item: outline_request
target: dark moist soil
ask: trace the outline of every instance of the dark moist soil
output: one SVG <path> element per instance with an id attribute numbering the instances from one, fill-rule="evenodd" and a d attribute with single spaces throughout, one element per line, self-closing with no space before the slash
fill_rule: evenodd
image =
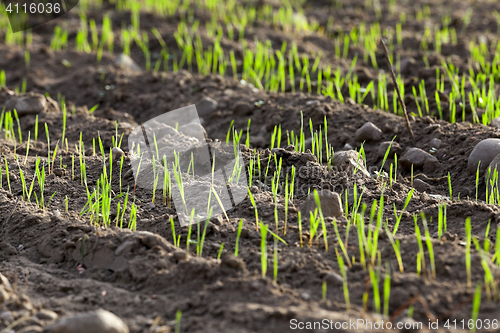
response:
<path id="1" fill-rule="evenodd" d="M 296 214 L 309 190 L 327 188 L 340 192 L 357 186 L 358 192 L 364 187 L 362 202 L 367 204 L 367 216 L 373 201 L 384 195 L 384 215 L 392 229 L 395 222 L 393 204 L 400 211 L 412 186 L 410 171 L 398 166 L 397 182 L 382 191 L 382 180 L 375 177 L 355 177 L 344 171 L 329 171 L 309 153 L 294 153 L 281 149 L 269 152 L 271 134 L 276 125 L 281 125 L 282 131 L 300 131 L 301 111 L 306 125 L 311 118 L 316 130 L 326 117 L 328 121 L 328 141 L 336 151 L 344 150 L 347 143 L 357 150 L 362 145 L 354 140 L 354 132 L 368 120 L 383 130 L 383 142 L 395 138 L 404 152 L 414 146 L 430 152 L 430 140 L 439 138 L 443 145 L 434 153 L 441 166 L 424 174 L 422 170 L 414 170 L 414 181 L 421 180 L 402 218 L 396 238 L 400 243 L 404 272 L 400 272 L 390 239 L 382 232 L 379 239 L 381 291 L 388 262 L 391 274 L 389 313 L 393 322 L 405 319 L 410 302 L 414 302 L 414 319 L 427 325 L 429 319 L 438 317 L 440 321 L 470 319 L 474 286 L 485 279 L 480 254 L 472 250 L 472 284 L 468 287 L 465 263 L 464 217 L 472 217 L 472 233 L 483 244 L 487 226 L 491 223 L 489 237 L 494 244 L 500 210 L 497 206 L 484 204 L 485 187 L 481 177 L 476 201 L 476 178 L 467 171 L 467 159 L 474 146 L 483 139 L 500 137 L 497 129 L 467 122 L 452 124 L 432 117 L 410 118 L 416 144 L 409 138 L 403 118 L 349 102 L 343 104 L 326 97 L 302 93 L 268 93 L 225 77 L 211 75 L 204 77 L 186 71 L 162 73 L 124 70 L 115 65 L 116 54 L 105 54 L 98 64 L 94 55 L 70 51 L 54 52 L 47 48 L 55 25 L 53 21 L 33 30 L 34 40 L 29 71 L 24 68 L 24 50 L 11 46 L 0 45 L 0 68 L 6 68 L 8 88 L 20 87 L 23 78 L 27 77 L 27 91 L 64 96 L 69 109 L 66 131 L 69 147 L 58 151 L 54 175 L 47 180 L 44 191 L 45 201 L 56 191 L 46 210 L 24 201 L 19 167 L 30 185 L 33 178 L 36 156 L 47 157 L 44 123 L 48 124 L 52 153 L 62 136 L 62 114 L 57 103 L 38 115 L 39 140 L 35 143 L 32 136 L 28 157 L 25 162 L 27 135 L 35 131 L 35 114 L 20 118 L 24 144 L 19 145 L 1 138 L 3 188 L 0 192 L 0 271 L 15 286 L 10 303 L 1 305 L 0 310 L 8 309 L 18 315 L 39 308 L 51 309 L 62 316 L 74 312 L 104 308 L 120 316 L 134 332 L 167 332 L 174 329 L 177 310 L 182 310 L 182 332 L 289 332 L 291 318 L 300 321 L 377 319 L 368 273 L 359 262 L 359 246 L 356 231 L 344 216 L 337 219 L 341 240 L 337 239 L 331 218 L 327 219 L 328 253 L 322 237 L 308 246 L 309 225 L 304 221 L 302 247 Z M 268 272 L 266 278 L 261 277 L 261 240 L 256 228 L 254 210 L 249 198 L 227 213 L 228 218 L 213 218 L 208 226 L 202 257 L 197 257 L 192 246 L 187 260 L 185 249 L 188 230 L 179 226 L 175 209 L 162 204 L 161 196 L 151 206 L 152 192 L 136 189 L 137 231 L 92 226 L 88 217 L 80 214 L 87 200 L 86 190 L 80 179 L 80 166 L 75 147 L 82 133 L 89 186 L 96 186 L 105 162 L 100 154 L 93 156 L 91 147 L 99 135 L 106 151 L 113 147 L 112 137 L 124 135 L 124 139 L 138 125 L 165 112 L 199 102 L 209 96 L 218 102 L 217 110 L 201 117 L 209 139 L 224 141 L 231 120 L 237 130 L 243 129 L 245 141 L 247 121 L 251 118 L 250 149 L 241 148 L 245 162 L 256 152 L 260 153 L 264 166 L 274 153 L 283 159 L 283 166 L 306 170 L 297 179 L 300 186 L 289 208 L 285 235 L 285 198 L 280 194 L 278 201 L 280 236 L 288 245 L 278 243 L 278 281 L 273 281 L 273 241 L 268 242 Z M 439 6 L 431 4 L 431 22 L 438 25 L 445 8 L 453 8 L 453 25 L 460 31 L 467 6 L 474 6 L 473 19 L 454 47 L 443 47 L 443 54 L 429 57 L 430 66 L 439 66 L 443 57 L 448 56 L 460 67 L 466 68 L 469 40 L 498 28 L 491 12 L 496 3 L 441 1 Z M 247 40 L 270 38 L 279 46 L 285 40 L 298 42 L 301 53 L 323 52 L 322 63 L 347 69 L 354 53 L 346 61 L 335 58 L 331 39 L 325 36 L 294 36 L 260 25 L 248 31 Z M 336 25 L 327 33 L 333 36 L 337 27 L 347 30 L 363 21 L 374 22 L 373 12 L 356 10 L 365 0 L 345 3 L 341 9 L 334 9 L 326 0 L 307 3 L 305 15 L 325 25 L 331 15 Z M 435 85 L 432 69 L 426 69 L 418 48 L 424 23 L 409 20 L 405 28 L 404 50 L 400 50 L 401 57 L 416 61 L 402 72 L 408 92 L 415 79 L 425 78 L 429 85 Z M 418 277 L 416 267 L 418 247 L 413 216 L 422 211 L 426 214 L 435 254 L 436 278 L 431 276 L 429 256 L 426 249 L 426 270 Z M 274 205 L 271 190 L 255 180 L 254 195 L 260 219 L 275 232 Z M 340 240 L 345 243 L 349 257 L 356 258 L 347 271 L 351 310 L 346 309 L 339 266 L 335 252 Z M 176 47 L 172 34 L 178 22 L 165 20 L 152 14 L 142 14 L 143 29 L 158 28 L 169 46 Z M 367 165 L 378 171 L 382 164 L 377 142 L 364 144 Z M 498 306 L 483 294 L 479 319 L 496 319 L 500 317 Z M 447 231 L 440 240 L 437 236 L 438 205 L 443 202 L 447 205 Z M 355 68 L 364 83 L 377 77 L 377 70 L 360 62 Z M 122 189 L 135 186 L 133 177 L 126 176 L 131 164 L 126 154 L 121 184 Z M 243 221 L 238 258 L 233 256 L 239 219 Z M 171 216 L 175 223 L 182 249 L 175 248 L 172 241 Z M 382 28 L 394 25 L 396 16 L 384 10 Z M 235 103 L 245 101 L 252 107 L 244 115 L 234 111 Z M 120 193 L 119 171 L 114 168 L 113 191 Z M 396 10 L 414 14 L 416 9 L 403 2 Z M 128 15 L 113 12 L 113 20 L 117 27 Z M 211 19 L 203 12 L 195 12 L 202 26 Z M 449 200 L 447 174 L 452 180 L 454 200 Z M 11 173 L 10 192 L 5 177 L 5 160 Z M 10 97 L 8 89 L 2 88 L 0 99 L 2 103 Z M 409 94 L 406 98 L 410 112 L 417 112 Z M 236 42 L 226 41 L 224 49 L 239 48 Z M 133 58 L 141 64 L 140 50 L 133 49 Z M 100 19 L 100 12 L 89 12 L 87 17 Z M 369 296 L 366 310 L 362 301 L 365 290 Z M 70 20 L 79 17 L 70 11 L 63 19 Z M 75 176 L 71 174 L 72 154 L 75 158 Z M 323 281 L 327 287 L 326 301 L 322 299 Z M 88 111 L 95 104 L 101 104 L 91 115 Z M 376 55 L 379 63 L 384 64 L 380 50 Z M 222 259 L 216 259 L 223 243 Z M 8 324 L 0 318 L 0 330 Z M 63 60 L 69 61 L 72 67 L 64 67 Z M 128 221 L 131 203 L 124 218 Z M 500 272 L 492 266 L 494 277 Z M 415 8 L 424 2 L 413 1 Z M 37 183 L 33 191 L 40 195 Z M 65 210 L 66 196 L 69 210 Z"/>

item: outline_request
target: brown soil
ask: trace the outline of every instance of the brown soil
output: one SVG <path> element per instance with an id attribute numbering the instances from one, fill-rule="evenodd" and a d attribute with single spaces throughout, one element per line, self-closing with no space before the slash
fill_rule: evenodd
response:
<path id="1" fill-rule="evenodd" d="M 327 188 L 341 192 L 356 185 L 358 190 L 364 187 L 362 202 L 367 204 L 367 216 L 373 201 L 384 195 L 384 216 L 392 228 L 395 222 L 393 204 L 400 211 L 412 186 L 410 171 L 399 168 L 398 181 L 382 192 L 382 181 L 372 177 L 355 178 L 343 171 L 329 171 L 309 154 L 290 153 L 284 150 L 269 151 L 272 129 L 279 124 L 284 132 L 300 130 L 301 112 L 317 126 L 328 120 L 328 141 L 337 152 L 348 144 L 358 149 L 362 145 L 354 140 L 354 132 L 368 120 L 383 130 L 383 142 L 395 138 L 404 151 L 412 147 L 430 151 L 430 141 L 436 137 L 442 140 L 441 148 L 434 154 L 442 165 L 432 172 L 414 171 L 414 178 L 426 183 L 425 191 L 416 190 L 403 216 L 396 238 L 400 243 L 404 272 L 400 272 L 390 239 L 382 232 L 379 239 L 381 291 L 388 262 L 391 274 L 391 294 L 389 310 L 395 322 L 407 316 L 408 302 L 414 300 L 414 319 L 428 325 L 428 319 L 438 318 L 441 325 L 447 320 L 471 319 L 473 287 L 485 279 L 480 254 L 472 249 L 472 285 L 467 284 L 464 238 L 465 217 L 472 218 L 472 233 L 483 244 L 487 225 L 491 223 L 489 237 L 494 245 L 500 214 L 500 207 L 485 204 L 485 187 L 481 177 L 476 201 L 475 176 L 467 171 L 468 155 L 480 140 L 500 137 L 496 128 L 463 122 L 452 124 L 429 116 L 422 118 L 410 117 L 417 144 L 412 143 L 401 117 L 352 103 L 342 104 L 327 97 L 301 93 L 268 93 L 232 80 L 232 72 L 225 77 L 211 75 L 202 77 L 184 70 L 174 73 L 132 72 L 115 66 L 116 54 L 105 54 L 98 64 L 94 55 L 71 51 L 52 51 L 47 48 L 56 20 L 33 30 L 34 42 L 31 52 L 31 68 L 25 70 L 23 49 L 0 44 L 0 68 L 6 68 L 8 88 L 15 89 L 27 77 L 27 91 L 64 96 L 69 109 L 66 130 L 69 147 L 58 151 L 55 168 L 66 165 L 65 171 L 47 181 L 44 192 L 46 200 L 56 191 L 46 210 L 24 201 L 17 159 L 26 179 L 33 179 L 36 156 L 47 157 L 44 123 L 48 124 L 52 153 L 62 136 L 62 114 L 55 105 L 38 115 L 39 139 L 35 144 L 33 137 L 25 164 L 26 143 L 19 145 L 1 138 L 2 166 L 7 162 L 11 174 L 18 176 L 0 190 L 0 271 L 14 286 L 12 305 L 0 305 L 0 310 L 33 311 L 32 307 L 49 309 L 61 314 L 104 308 L 120 316 L 133 332 L 153 332 L 154 326 L 173 331 L 177 311 L 182 310 L 182 332 L 289 332 L 291 318 L 299 321 L 377 319 L 368 272 L 359 262 L 360 251 L 356 231 L 344 216 L 337 219 L 342 242 L 346 243 L 349 256 L 357 259 L 347 271 L 351 310 L 346 309 L 335 248 L 341 253 L 332 220 L 327 220 L 328 253 L 321 237 L 308 247 L 308 232 L 304 232 L 304 247 L 300 241 L 297 213 L 309 190 Z M 154 207 L 150 205 L 152 193 L 141 189 L 136 190 L 137 230 L 95 227 L 80 213 L 87 201 L 86 191 L 80 180 L 80 165 L 76 157 L 74 180 L 71 173 L 71 158 L 81 134 L 86 148 L 92 147 L 93 140 L 100 136 L 105 150 L 111 149 L 117 120 L 118 137 L 127 135 L 139 124 L 168 111 L 199 102 L 207 95 L 218 102 L 218 110 L 201 119 L 209 138 L 224 141 L 231 120 L 237 130 L 243 129 L 245 141 L 247 121 L 251 118 L 250 149 L 242 149 L 246 163 L 255 150 L 260 152 L 264 166 L 274 153 L 282 158 L 285 167 L 294 166 L 306 171 L 289 211 L 287 232 L 279 234 L 287 244 L 278 243 L 278 281 L 273 281 L 273 241 L 268 242 L 269 269 L 266 278 L 261 277 L 260 235 L 256 230 L 254 211 L 249 198 L 228 213 L 228 218 L 213 218 L 207 232 L 202 256 L 197 258 L 192 245 L 187 261 L 185 250 L 188 229 L 179 227 L 175 209 L 164 206 L 159 198 Z M 437 24 L 446 7 L 453 6 L 454 26 L 460 31 L 464 13 L 469 5 L 475 9 L 472 21 L 456 46 L 444 48 L 442 53 L 429 57 L 431 67 L 440 65 L 442 57 L 451 56 L 457 66 L 466 68 L 470 39 L 498 28 L 491 12 L 497 3 L 441 1 L 439 5 L 430 4 L 432 15 L 428 20 Z M 282 40 L 297 41 L 303 53 L 323 52 L 322 63 L 347 69 L 351 61 L 335 59 L 330 38 L 325 36 L 294 36 L 260 25 L 248 31 L 247 39 L 269 38 L 281 45 Z M 341 9 L 330 8 L 330 1 L 311 1 L 307 7 L 306 16 L 326 25 L 330 15 L 344 31 L 361 21 L 373 22 L 373 12 L 359 12 L 365 1 L 347 1 Z M 432 70 L 426 70 L 418 46 L 423 23 L 410 20 L 407 24 L 401 58 L 412 58 L 417 61 L 402 73 L 410 92 L 413 79 L 425 77 L 429 85 L 435 85 Z M 427 247 L 425 252 L 427 270 L 418 277 L 416 267 L 418 248 L 413 215 L 422 211 L 427 215 L 435 256 L 437 278 L 431 278 Z M 275 232 L 274 205 L 271 190 L 264 187 L 254 193 L 260 219 Z M 156 27 L 174 50 L 176 45 L 172 34 L 178 22 L 164 20 L 152 14 L 142 14 L 141 20 L 146 30 Z M 86 161 L 89 186 L 95 186 L 102 172 L 103 158 L 87 153 Z M 483 294 L 479 319 L 500 318 L 498 304 Z M 447 206 L 447 231 L 441 240 L 437 238 L 438 203 L 445 201 Z M 381 168 L 382 158 L 377 153 L 379 143 L 365 143 L 367 166 Z M 35 115 L 27 115 L 20 118 L 23 138 L 35 130 Z M 256 106 L 246 115 L 233 115 L 233 106 L 242 100 Z M 377 76 L 377 70 L 360 62 L 355 70 L 365 74 L 365 84 Z M 238 258 L 233 256 L 239 219 L 244 220 Z M 170 217 L 174 218 L 182 249 L 173 246 Z M 284 198 L 281 194 L 278 201 L 279 224 L 284 226 L 285 216 Z M 384 11 L 382 28 L 392 26 L 397 16 Z M 113 190 L 119 194 L 119 171 L 113 169 Z M 117 26 L 129 17 L 115 12 L 112 17 Z M 135 186 L 133 177 L 122 178 L 122 188 Z M 414 16 L 414 7 L 403 3 L 398 9 Z M 447 174 L 451 176 L 454 198 L 449 200 Z M 139 63 L 143 62 L 139 49 L 133 49 L 132 57 Z M 410 112 L 417 112 L 409 94 L 406 98 Z M 205 13 L 196 12 L 202 23 L 211 19 Z M 2 88 L 0 102 L 8 99 L 8 89 Z M 238 48 L 237 42 L 228 41 L 224 48 Z M 323 280 L 327 282 L 326 300 L 322 299 Z M 367 309 L 363 309 L 363 294 L 368 291 Z M 100 12 L 90 12 L 87 17 L 100 19 Z M 63 20 L 78 18 L 77 14 L 70 12 Z M 95 104 L 101 105 L 93 114 L 87 111 Z M 498 267 L 491 265 L 493 275 L 500 274 Z M 131 167 L 127 156 L 123 174 Z M 376 58 L 383 64 L 383 54 L 379 51 Z M 69 212 L 65 211 L 65 197 L 69 202 Z M 223 243 L 222 259 L 216 259 Z M 8 325 L 0 318 L 0 330 Z M 64 59 L 71 63 L 70 68 L 62 65 Z M 413 1 L 416 9 L 423 1 Z M 335 26 L 327 33 L 335 35 Z M 38 184 L 33 189 L 39 195 Z"/>

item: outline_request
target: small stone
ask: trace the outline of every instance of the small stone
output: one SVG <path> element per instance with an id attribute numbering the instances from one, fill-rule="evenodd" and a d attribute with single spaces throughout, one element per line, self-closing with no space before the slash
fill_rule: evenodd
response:
<path id="1" fill-rule="evenodd" d="M 56 312 L 44 309 L 41 310 L 35 314 L 36 317 L 41 320 L 54 320 L 58 318 L 58 316 Z"/>
<path id="2" fill-rule="evenodd" d="M 50 180 L 55 179 L 56 175 L 53 173 L 52 173 L 48 175 L 46 179 L 46 180 Z"/>
<path id="3" fill-rule="evenodd" d="M 400 161 L 403 168 L 407 170 L 411 170 L 412 164 L 414 169 L 423 168 L 423 172 L 430 172 L 435 170 L 440 164 L 436 157 L 433 156 L 419 148 L 410 148 L 403 156 Z"/>
<path id="4" fill-rule="evenodd" d="M 196 108 L 199 116 L 204 117 L 209 115 L 215 111 L 216 111 L 218 107 L 218 102 L 213 99 L 209 97 L 204 97 L 200 102 L 196 104 Z"/>
<path id="5" fill-rule="evenodd" d="M 129 333 L 129 330 L 127 326 L 119 317 L 108 311 L 100 309 L 95 311 L 84 313 L 76 314 L 73 316 L 67 317 L 48 327 L 48 331 L 54 333 L 86 333 L 90 332 L 95 333 Z"/>
<path id="6" fill-rule="evenodd" d="M 203 126 L 199 123 L 190 123 L 179 127 L 179 132 L 189 137 L 193 137 L 197 139 L 201 142 L 204 142 L 207 136 L 206 132 Z"/>
<path id="7" fill-rule="evenodd" d="M 0 320 L 4 321 L 5 322 L 10 322 L 14 320 L 14 316 L 12 312 L 10 311 L 2 311 L 4 312 L 0 312 Z"/>
<path id="8" fill-rule="evenodd" d="M 343 150 L 353 150 L 353 147 L 348 143 L 346 143 L 343 148 Z"/>
<path id="9" fill-rule="evenodd" d="M 253 193 L 257 193 L 259 190 L 257 186 L 253 185 L 252 187 L 251 185 L 250 191 Z"/>
<path id="10" fill-rule="evenodd" d="M 392 158 L 395 154 L 400 155 L 402 151 L 402 149 L 398 142 L 391 141 L 385 141 L 380 144 L 377 152 L 378 156 L 383 157 L 384 157 L 390 145 L 390 148 L 388 158 Z"/>
<path id="11" fill-rule="evenodd" d="M 128 170 L 125 174 L 124 173 L 123 179 L 127 179 L 133 177 L 133 169 Z"/>
<path id="12" fill-rule="evenodd" d="M 336 286 L 342 286 L 343 284 L 343 277 L 338 274 L 334 272 L 327 272 L 323 278 L 324 281 L 331 285 Z"/>
<path id="13" fill-rule="evenodd" d="M 65 175 L 65 171 L 67 171 L 63 168 L 57 168 L 55 169 L 54 170 L 54 174 L 59 177 L 61 177 Z"/>
<path id="14" fill-rule="evenodd" d="M 469 157 L 468 162 L 468 171 L 472 174 L 476 174 L 478 165 L 479 163 L 480 174 L 484 173 L 492 161 L 500 152 L 500 139 L 490 138 L 480 141 L 474 148 Z"/>
<path id="15" fill-rule="evenodd" d="M 382 131 L 376 126 L 372 123 L 371 122 L 367 122 L 360 128 L 356 131 L 355 136 L 356 141 L 362 142 L 363 141 L 380 141 L 382 138 Z"/>
<path id="16" fill-rule="evenodd" d="M 134 71 L 140 71 L 142 70 L 139 65 L 137 65 L 131 57 L 127 55 L 122 53 L 116 58 L 115 63 L 117 65 L 123 69 L 128 69 Z"/>
<path id="17" fill-rule="evenodd" d="M 123 150 L 118 147 L 113 147 L 111 151 L 113 159 L 114 160 L 120 160 L 121 158 L 124 154 Z"/>
<path id="18" fill-rule="evenodd" d="M 491 121 L 490 126 L 497 127 L 495 128 L 500 128 L 500 117 L 496 117 L 498 118 L 495 118 Z"/>
<path id="19" fill-rule="evenodd" d="M 154 209 L 156 207 L 154 203 L 148 203 L 144 208 L 148 210 Z"/>
<path id="20" fill-rule="evenodd" d="M 491 189 L 492 184 L 491 186 L 492 181 L 496 178 L 497 186 L 499 185 L 500 167 L 500 154 L 493 159 L 484 173 L 485 184 L 489 187 L 489 189 L 488 193 L 491 193 L 492 187 Z M 495 177 L 495 173 L 496 171 L 496 175 Z M 495 186 L 495 184 L 492 185 Z M 489 173 L 489 178 L 488 176 Z"/>
<path id="21" fill-rule="evenodd" d="M 6 110 L 11 110 L 16 109 L 18 116 L 21 116 L 29 114 L 37 114 L 46 110 L 47 110 L 47 101 L 45 96 L 41 94 L 35 93 L 30 93 L 23 96 L 17 96 L 12 98 L 5 103 Z"/>
<path id="22" fill-rule="evenodd" d="M 253 109 L 253 107 L 250 103 L 239 101 L 234 105 L 233 112 L 234 115 L 243 116 L 247 115 L 251 113 Z"/>
<path id="23" fill-rule="evenodd" d="M 427 192 L 431 189 L 430 185 L 423 181 L 419 179 L 414 179 L 413 184 L 413 186 L 417 191 L 422 192 Z"/>
<path id="24" fill-rule="evenodd" d="M 439 149 L 441 147 L 442 141 L 440 139 L 436 138 L 435 138 L 431 140 L 430 143 L 431 148 Z"/>
<path id="25" fill-rule="evenodd" d="M 321 207 L 322 212 L 324 217 L 338 217 L 343 215 L 343 210 L 341 201 L 340 197 L 337 193 L 327 190 L 323 190 L 318 192 L 318 196 L 320 201 Z M 301 216 L 308 218 L 311 211 L 314 212 L 317 206 L 314 193 L 311 193 L 300 207 Z"/>
<path id="26" fill-rule="evenodd" d="M 359 171 L 359 173 L 365 176 L 369 177 L 369 173 L 365 168 L 363 164 L 363 158 L 359 154 L 359 153 L 353 150 L 349 150 L 347 151 L 339 151 L 334 153 L 333 164 L 334 168 L 338 171 L 343 171 L 348 173 L 352 176 L 356 171 L 356 175 Z"/>

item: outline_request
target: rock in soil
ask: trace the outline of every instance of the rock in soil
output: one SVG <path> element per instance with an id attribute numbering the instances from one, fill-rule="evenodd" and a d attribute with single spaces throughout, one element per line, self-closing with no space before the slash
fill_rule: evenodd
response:
<path id="1" fill-rule="evenodd" d="M 492 161 L 500 152 L 500 139 L 490 138 L 480 141 L 474 148 L 469 157 L 468 162 L 468 170 L 471 174 L 475 174 L 477 170 L 478 163 L 481 174 L 485 172 L 485 171 Z"/>
<path id="2" fill-rule="evenodd" d="M 134 71 L 141 71 L 141 67 L 137 65 L 131 57 L 127 55 L 122 53 L 116 58 L 115 63 L 117 65 L 123 69 L 128 69 Z"/>
<path id="3" fill-rule="evenodd" d="M 95 311 L 77 314 L 71 317 L 67 317 L 48 327 L 48 332 L 55 333 L 90 333 L 88 332 L 97 333 L 129 333 L 129 330 L 127 326 L 119 317 L 108 311 L 100 309 Z"/>
<path id="4" fill-rule="evenodd" d="M 201 142 L 203 142 L 206 138 L 206 132 L 204 128 L 201 124 L 197 123 L 191 123 L 184 125 L 179 128 L 179 132 L 189 137 L 193 137 L 197 139 Z"/>
<path id="5" fill-rule="evenodd" d="M 233 110 L 233 114 L 239 116 L 243 116 L 247 115 L 251 113 L 253 109 L 253 106 L 249 103 L 240 101 L 235 104 Z"/>
<path id="6" fill-rule="evenodd" d="M 490 125 L 497 128 L 500 128 L 500 117 L 498 117 L 494 118 L 491 122 Z"/>
<path id="7" fill-rule="evenodd" d="M 491 186 L 491 182 L 496 178 L 496 184 L 498 188 L 499 183 L 500 167 L 500 154 L 493 159 L 484 173 L 485 184 L 489 187 L 489 189 L 488 193 L 491 193 L 492 188 Z M 496 177 L 495 176 L 495 171 L 496 173 Z M 494 183 L 493 186 L 495 185 Z"/>
<path id="8" fill-rule="evenodd" d="M 12 98 L 5 103 L 6 110 L 16 109 L 18 116 L 21 116 L 29 114 L 37 114 L 43 112 L 47 110 L 47 101 L 45 96 L 41 94 L 37 93 L 30 93 L 23 96 L 17 96 Z"/>
<path id="9" fill-rule="evenodd" d="M 431 188 L 431 186 L 425 182 L 419 179 L 415 179 L 413 182 L 413 186 L 417 191 L 422 192 L 428 192 Z"/>
<path id="10" fill-rule="evenodd" d="M 390 145 L 390 148 L 388 158 L 392 158 L 395 154 L 400 155 L 402 151 L 402 149 L 398 142 L 391 141 L 387 141 L 380 143 L 377 153 L 379 157 L 384 157 Z"/>
<path id="11" fill-rule="evenodd" d="M 204 97 L 200 102 L 196 104 L 197 111 L 199 116 L 202 117 L 208 116 L 212 113 L 217 110 L 218 106 L 218 102 L 213 99 L 209 97 Z"/>
<path id="12" fill-rule="evenodd" d="M 113 149 L 112 147 L 112 154 L 113 160 L 120 160 L 121 158 L 124 154 L 123 150 L 118 147 L 114 147 Z"/>
<path id="13" fill-rule="evenodd" d="M 353 150 L 349 150 L 345 151 L 334 152 L 333 165 L 338 171 L 344 171 L 350 175 L 354 175 L 354 171 L 359 172 L 363 175 L 369 177 L 369 174 L 363 164 L 363 160 L 359 153 Z"/>
<path id="14" fill-rule="evenodd" d="M 442 141 L 440 139 L 436 138 L 435 138 L 431 140 L 430 143 L 431 148 L 439 149 L 441 147 Z"/>
<path id="15" fill-rule="evenodd" d="M 430 172 L 434 170 L 439 166 L 439 162 L 437 158 L 422 150 L 418 148 L 410 148 L 403 156 L 400 161 L 403 168 L 410 171 L 412 164 L 414 169 L 414 170 L 422 168 L 424 172 Z"/>
<path id="16" fill-rule="evenodd" d="M 371 122 L 367 122 L 360 128 L 356 131 L 355 136 L 356 141 L 362 142 L 363 141 L 380 141 L 382 138 L 382 131 L 376 126 L 372 123 Z"/>
<path id="17" fill-rule="evenodd" d="M 341 201 L 340 197 L 337 193 L 327 190 L 323 190 L 318 192 L 318 196 L 320 201 L 321 207 L 322 212 L 324 217 L 338 217 L 343 215 L 343 210 Z M 311 211 L 314 212 L 317 206 L 314 193 L 311 193 L 300 207 L 301 216 L 305 218 L 309 217 Z"/>

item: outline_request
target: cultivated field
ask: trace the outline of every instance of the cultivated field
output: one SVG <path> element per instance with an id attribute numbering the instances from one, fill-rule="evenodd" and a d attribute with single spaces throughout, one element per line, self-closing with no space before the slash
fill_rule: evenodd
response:
<path id="1" fill-rule="evenodd" d="M 170 0 L 82 0 L 66 15 L 29 30 L 12 33 L 3 3 L 0 8 L 0 332 L 316 332 L 341 331 L 372 332 L 395 328 L 402 332 L 431 331 L 500 331 L 500 206 L 498 171 L 500 157 L 500 5 L 497 1 L 357 0 Z M 198 115 L 187 119 L 190 109 L 163 115 L 195 103 Z"/>

